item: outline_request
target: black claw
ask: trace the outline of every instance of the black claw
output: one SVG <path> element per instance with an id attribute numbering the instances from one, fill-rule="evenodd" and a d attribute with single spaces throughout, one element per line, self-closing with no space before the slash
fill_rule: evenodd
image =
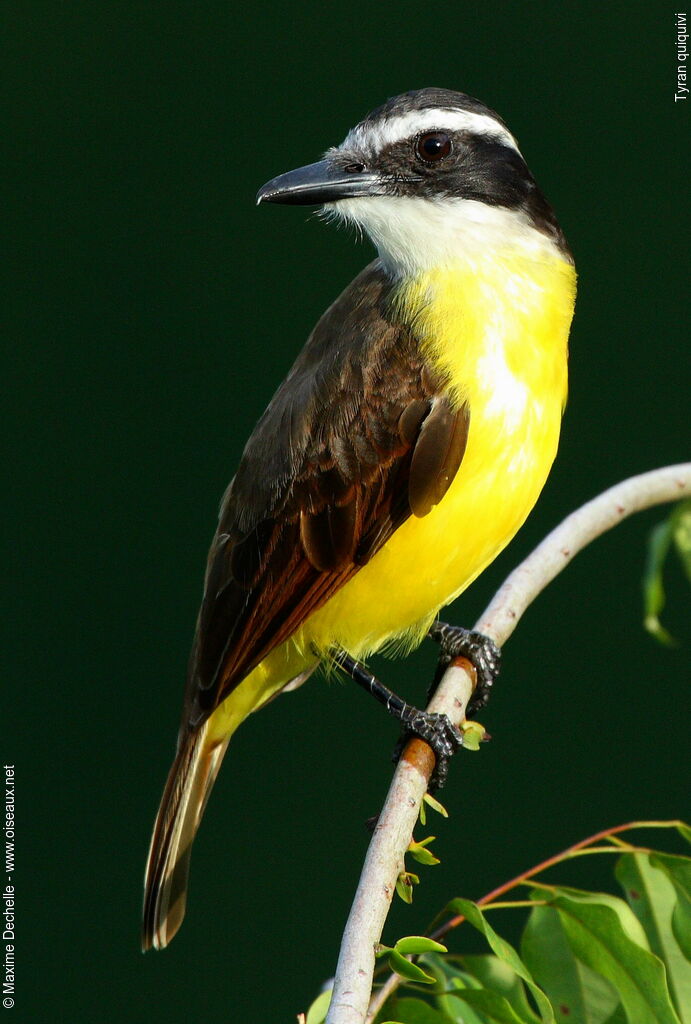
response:
<path id="1" fill-rule="evenodd" d="M 481 633 L 453 626 L 437 621 L 429 631 L 428 636 L 440 645 L 441 652 L 431 691 L 433 693 L 446 669 L 455 658 L 464 657 L 471 661 L 476 671 L 477 685 L 467 709 L 470 716 L 488 704 L 491 689 L 500 671 L 501 651 L 493 640 Z"/>
<path id="2" fill-rule="evenodd" d="M 441 788 L 447 776 L 449 760 L 462 745 L 462 734 L 451 722 L 446 715 L 422 711 L 410 705 L 400 697 L 381 683 L 363 664 L 344 651 L 335 651 L 333 655 L 334 663 L 347 672 L 356 683 L 365 689 L 379 702 L 385 706 L 388 712 L 402 722 L 405 732 L 396 749 L 395 760 L 399 758 L 404 745 L 411 736 L 416 736 L 428 744 L 434 752 L 436 759 L 436 765 L 430 785 L 431 789 Z"/>
<path id="3" fill-rule="evenodd" d="M 429 784 L 430 793 L 442 788 L 447 778 L 450 760 L 463 744 L 462 735 L 460 731 L 445 714 L 433 713 L 411 708 L 402 720 L 406 728 L 394 756 L 397 761 L 405 744 L 412 736 L 421 739 L 431 747 L 435 755 L 436 765 Z"/>

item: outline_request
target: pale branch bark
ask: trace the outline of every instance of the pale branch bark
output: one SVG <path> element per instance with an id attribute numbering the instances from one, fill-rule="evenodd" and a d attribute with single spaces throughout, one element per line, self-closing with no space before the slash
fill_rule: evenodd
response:
<path id="1" fill-rule="evenodd" d="M 368 1013 L 375 959 L 375 946 L 379 942 L 398 878 L 434 765 L 434 756 L 428 746 L 417 739 L 408 743 L 396 769 L 386 800 L 372 837 L 342 941 L 327 1024 L 360 1024 L 373 1018 L 382 1002 L 376 999 Z M 691 463 L 657 469 L 619 483 L 568 516 L 507 579 L 474 627 L 503 645 L 512 633 L 525 609 L 583 547 L 636 511 L 682 498 L 691 494 Z M 446 713 L 455 724 L 461 725 L 475 682 L 473 669 L 465 662 L 466 667 L 454 664 L 447 670 L 429 706 L 430 711 Z"/>

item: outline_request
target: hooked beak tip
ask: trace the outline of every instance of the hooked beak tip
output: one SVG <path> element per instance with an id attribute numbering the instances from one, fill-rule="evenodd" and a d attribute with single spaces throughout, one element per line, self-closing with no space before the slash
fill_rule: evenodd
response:
<path id="1" fill-rule="evenodd" d="M 266 183 L 257 193 L 256 204 L 260 206 L 261 202 L 295 205 L 321 205 L 356 196 L 371 195 L 380 183 L 376 174 L 355 172 L 336 167 L 327 159 L 316 163 L 282 174 Z"/>

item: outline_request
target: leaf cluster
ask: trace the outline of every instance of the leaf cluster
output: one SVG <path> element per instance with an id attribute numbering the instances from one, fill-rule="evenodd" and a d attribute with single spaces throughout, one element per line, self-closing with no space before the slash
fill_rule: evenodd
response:
<path id="1" fill-rule="evenodd" d="M 400 984 L 376 1018 L 378 1024 L 574 1024 L 691 1024 L 691 858 L 653 850 L 623 841 L 620 828 L 603 834 L 590 846 L 579 844 L 501 888 L 502 894 L 518 886 L 527 887 L 527 898 L 511 901 L 453 899 L 446 908 L 447 923 L 430 937 L 408 936 L 391 947 L 380 946 L 378 954 L 400 977 Z M 535 880 L 545 868 L 586 853 L 616 853 L 614 876 L 622 894 L 592 892 Z M 475 928 L 485 939 L 490 951 L 481 955 L 449 954 L 437 940 L 462 924 Z M 527 914 L 518 949 L 502 938 L 488 920 L 493 909 L 520 908 Z M 330 996 L 324 992 L 307 1017 L 308 1024 L 322 1024 Z M 674 824 L 688 842 L 691 834 L 686 826 Z"/>

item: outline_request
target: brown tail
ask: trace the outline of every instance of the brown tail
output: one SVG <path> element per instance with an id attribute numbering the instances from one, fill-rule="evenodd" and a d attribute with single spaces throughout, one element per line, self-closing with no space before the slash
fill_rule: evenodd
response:
<path id="1" fill-rule="evenodd" d="M 155 823 L 146 867 L 142 935 L 142 950 L 165 948 L 179 929 L 185 914 L 187 887 L 192 844 L 228 744 L 228 739 L 212 744 L 208 740 L 208 722 L 195 733 L 183 740 L 169 773 Z"/>

